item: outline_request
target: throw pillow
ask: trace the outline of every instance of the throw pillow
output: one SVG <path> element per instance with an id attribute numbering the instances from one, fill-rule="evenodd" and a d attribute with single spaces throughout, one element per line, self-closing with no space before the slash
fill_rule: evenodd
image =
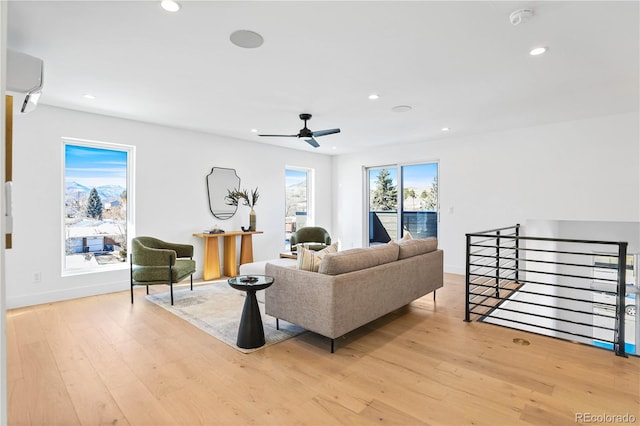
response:
<path id="1" fill-rule="evenodd" d="M 303 247 L 298 247 L 297 264 L 298 269 L 303 270 L 314 272 L 318 272 L 319 267 L 321 262 L 325 255 L 329 253 L 333 253 L 337 252 L 338 243 L 337 242 L 319 251 L 315 251 L 307 249 Z"/>

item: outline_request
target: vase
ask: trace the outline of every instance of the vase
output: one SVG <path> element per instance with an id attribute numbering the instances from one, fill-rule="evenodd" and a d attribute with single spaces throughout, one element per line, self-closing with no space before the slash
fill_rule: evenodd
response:
<path id="1" fill-rule="evenodd" d="M 252 208 L 250 212 L 250 225 L 249 230 L 252 231 L 256 231 L 256 214 L 254 209 Z"/>

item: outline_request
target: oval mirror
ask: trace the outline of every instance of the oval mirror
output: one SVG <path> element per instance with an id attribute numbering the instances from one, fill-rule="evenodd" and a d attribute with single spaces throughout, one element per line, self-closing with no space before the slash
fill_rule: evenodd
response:
<path id="1" fill-rule="evenodd" d="M 208 174 L 206 178 L 209 202 L 210 211 L 216 218 L 224 220 L 229 219 L 237 212 L 237 206 L 228 205 L 225 198 L 228 194 L 228 190 L 240 189 L 240 179 L 237 175 L 235 169 L 213 167 L 210 174 Z"/>

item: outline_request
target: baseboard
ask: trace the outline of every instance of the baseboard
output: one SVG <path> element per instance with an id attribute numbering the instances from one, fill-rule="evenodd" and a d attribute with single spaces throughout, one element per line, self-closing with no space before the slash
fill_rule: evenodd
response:
<path id="1" fill-rule="evenodd" d="M 122 291 L 130 289 L 130 285 L 128 281 L 117 281 L 91 286 L 80 287 L 58 290 L 54 290 L 14 297 L 8 297 L 6 300 L 6 309 L 14 309 L 24 307 L 73 299 Z"/>

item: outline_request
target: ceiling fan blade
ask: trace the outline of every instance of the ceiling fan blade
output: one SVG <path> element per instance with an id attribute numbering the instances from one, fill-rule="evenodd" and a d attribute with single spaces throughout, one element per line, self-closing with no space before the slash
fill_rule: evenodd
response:
<path id="1" fill-rule="evenodd" d="M 260 134 L 257 136 L 266 137 L 298 137 L 298 135 L 297 134 L 291 135 L 285 135 L 267 134 Z"/>
<path id="2" fill-rule="evenodd" d="M 340 129 L 339 128 L 335 128 L 333 129 L 321 130 L 312 132 L 313 136 L 316 137 L 333 134 L 338 133 L 340 133 Z"/>
<path id="3" fill-rule="evenodd" d="M 306 142 L 310 144 L 312 146 L 316 148 L 318 148 L 320 146 L 318 142 L 312 137 L 313 138 L 307 139 L 306 138 Z"/>

